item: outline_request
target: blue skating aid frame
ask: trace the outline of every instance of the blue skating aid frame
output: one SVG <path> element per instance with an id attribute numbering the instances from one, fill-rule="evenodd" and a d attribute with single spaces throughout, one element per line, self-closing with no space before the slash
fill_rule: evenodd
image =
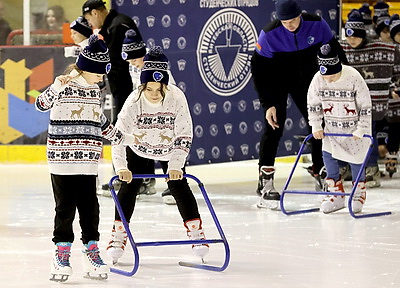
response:
<path id="1" fill-rule="evenodd" d="M 124 276 L 133 276 L 137 271 L 139 267 L 139 254 L 138 247 L 151 246 L 181 245 L 223 243 L 225 250 L 225 261 L 221 267 L 180 261 L 178 265 L 188 267 L 220 272 L 225 270 L 229 264 L 230 256 L 230 251 L 228 243 L 208 196 L 203 183 L 195 176 L 188 174 L 184 174 L 183 176 L 194 180 L 197 182 L 206 204 L 210 212 L 215 223 L 221 239 L 193 240 L 156 241 L 154 242 L 135 242 L 118 199 L 113 185 L 114 181 L 118 179 L 118 176 L 112 177 L 109 183 L 111 194 L 123 224 L 134 253 L 134 265 L 132 271 L 126 271 L 114 268 L 110 268 L 110 271 Z M 136 179 L 141 178 L 168 178 L 168 174 L 137 174 L 132 177 Z"/>
<path id="2" fill-rule="evenodd" d="M 287 180 L 285 184 L 281 195 L 280 202 L 281 211 L 286 215 L 290 215 L 301 214 L 305 213 L 316 212 L 320 210 L 320 208 L 315 208 L 300 210 L 291 211 L 287 211 L 284 206 L 284 200 L 285 194 L 294 194 L 317 195 L 330 195 L 349 196 L 348 203 L 348 209 L 351 216 L 356 219 L 362 218 L 375 217 L 389 215 L 392 213 L 390 211 L 384 212 L 365 214 L 360 214 L 356 215 L 353 211 L 352 206 L 352 200 L 360 178 L 361 174 L 365 167 L 373 148 L 373 137 L 369 135 L 362 136 L 370 139 L 371 143 L 359 173 L 356 178 L 351 193 L 334 192 L 314 191 L 303 191 L 287 190 L 287 189 L 292 178 L 293 174 L 300 159 L 302 153 L 306 145 L 306 143 L 314 134 L 309 134 L 304 140 L 299 150 L 296 160 Z M 325 136 L 350 137 L 354 136 L 351 134 L 346 134 L 326 133 Z"/>

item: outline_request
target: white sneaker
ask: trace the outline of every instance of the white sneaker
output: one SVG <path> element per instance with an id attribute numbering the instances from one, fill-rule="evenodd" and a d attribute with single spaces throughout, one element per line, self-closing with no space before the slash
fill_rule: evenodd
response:
<path id="1" fill-rule="evenodd" d="M 71 244 L 70 242 L 60 242 L 56 244 L 57 248 L 51 262 L 51 272 L 52 278 L 49 279 L 52 281 L 59 282 L 63 282 L 67 281 L 72 274 L 72 268 L 69 261 L 70 256 Z"/>
<path id="2" fill-rule="evenodd" d="M 118 261 L 123 255 L 124 251 L 127 241 L 127 234 L 121 220 L 115 220 L 113 229 L 111 239 L 107 248 L 107 255 L 113 260 L 113 264 L 116 264 Z"/>
<path id="3" fill-rule="evenodd" d="M 359 182 L 357 186 L 357 188 L 353 197 L 352 205 L 353 211 L 353 213 L 360 213 L 366 200 L 366 187 L 365 182 Z"/>
<path id="4" fill-rule="evenodd" d="M 329 195 L 324 198 L 321 204 L 321 211 L 326 214 L 334 212 L 344 208 L 345 206 L 345 196 Z M 325 181 L 329 192 L 344 192 L 343 184 L 341 179 L 335 182 L 335 180 L 331 179 L 326 179 Z"/>
<path id="5" fill-rule="evenodd" d="M 99 249 L 96 241 L 89 241 L 89 243 L 84 245 L 82 251 L 82 263 L 83 271 L 85 275 L 84 277 L 86 278 L 100 280 L 104 280 L 108 278 L 108 273 L 111 271 L 108 265 L 104 263 L 100 255 Z"/>
<path id="6" fill-rule="evenodd" d="M 190 240 L 206 240 L 205 235 L 201 225 L 202 225 L 202 220 L 198 218 L 196 219 L 189 220 L 184 223 L 184 225 L 187 229 L 187 234 Z M 207 244 L 196 244 L 192 245 L 192 250 L 195 255 L 201 257 L 203 260 L 203 258 L 209 251 L 209 245 Z"/>

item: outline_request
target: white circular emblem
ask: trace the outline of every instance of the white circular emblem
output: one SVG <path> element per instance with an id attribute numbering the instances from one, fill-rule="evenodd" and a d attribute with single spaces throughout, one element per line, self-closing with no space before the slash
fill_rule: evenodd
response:
<path id="1" fill-rule="evenodd" d="M 197 61 L 200 74 L 206 86 L 214 93 L 221 96 L 231 96 L 240 92 L 247 84 L 251 78 L 250 66 L 250 62 L 255 46 L 258 35 L 255 26 L 247 15 L 240 10 L 232 8 L 229 8 L 220 10 L 211 16 L 205 24 L 200 34 L 197 50 Z"/>

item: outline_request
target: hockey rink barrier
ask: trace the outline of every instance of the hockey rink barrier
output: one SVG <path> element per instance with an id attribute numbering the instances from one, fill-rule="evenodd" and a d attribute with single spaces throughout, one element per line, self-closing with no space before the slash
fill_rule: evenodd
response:
<path id="1" fill-rule="evenodd" d="M 139 267 L 139 254 L 138 247 L 153 246 L 183 245 L 204 244 L 223 243 L 225 250 L 225 259 L 222 266 L 216 266 L 180 261 L 178 264 L 182 266 L 207 270 L 220 272 L 225 270 L 229 264 L 230 256 L 230 249 L 226 238 L 220 224 L 203 184 L 197 177 L 189 174 L 183 174 L 184 177 L 192 179 L 197 182 L 205 202 L 210 212 L 220 236 L 221 239 L 191 240 L 153 241 L 155 242 L 135 242 L 116 194 L 114 187 L 114 181 L 118 179 L 118 176 L 112 177 L 109 183 L 111 194 L 124 227 L 133 250 L 134 258 L 133 267 L 131 271 L 126 271 L 115 268 L 110 268 L 111 272 L 126 276 L 133 276 L 137 271 Z M 135 179 L 142 178 L 169 178 L 168 174 L 136 174 L 131 176 Z"/>
<path id="2" fill-rule="evenodd" d="M 294 194 L 317 195 L 330 195 L 345 196 L 349 196 L 348 203 L 348 208 L 349 212 L 352 217 L 357 219 L 362 218 L 375 217 L 389 215 L 392 213 L 390 211 L 384 212 L 373 213 L 365 214 L 360 214 L 356 215 L 353 211 L 352 207 L 352 203 L 353 197 L 355 192 L 360 178 L 372 151 L 373 147 L 373 137 L 369 135 L 364 135 L 363 137 L 369 138 L 371 142 L 365 158 L 363 162 L 359 173 L 357 176 L 351 191 L 350 193 L 336 192 L 314 191 L 305 191 L 287 190 L 297 165 L 308 140 L 314 135 L 310 133 L 304 140 L 300 148 L 293 167 L 285 184 L 281 195 L 280 202 L 281 211 L 286 215 L 302 214 L 305 213 L 316 212 L 320 210 L 320 208 L 313 208 L 301 210 L 287 211 L 284 206 L 284 200 L 285 194 Z M 352 134 L 347 134 L 325 133 L 324 136 L 345 137 L 352 137 Z"/>

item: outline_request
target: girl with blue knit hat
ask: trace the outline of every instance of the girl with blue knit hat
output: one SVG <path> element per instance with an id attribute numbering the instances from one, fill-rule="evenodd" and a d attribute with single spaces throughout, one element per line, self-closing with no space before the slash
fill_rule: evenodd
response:
<path id="1" fill-rule="evenodd" d="M 102 261 L 97 244 L 100 235 L 98 230 L 99 220 L 99 205 L 96 193 L 96 177 L 98 173 L 98 163 L 102 152 L 103 138 L 107 139 L 114 145 L 130 144 L 134 143 L 134 136 L 124 134 L 114 127 L 102 112 L 100 105 L 100 90 L 97 84 L 110 69 L 110 60 L 107 45 L 95 35 L 91 35 L 88 44 L 78 57 L 76 63 L 69 66 L 67 74 L 56 77 L 54 83 L 38 96 L 35 103 L 37 110 L 44 112 L 50 111 L 50 119 L 47 143 L 47 156 L 56 208 L 55 212 L 53 238 L 56 247 L 51 264 L 51 281 L 64 282 L 73 273 L 69 260 L 72 242 L 74 241 L 73 224 L 76 210 L 78 210 L 81 229 L 81 239 L 83 243 L 82 256 L 83 271 L 88 278 L 106 279 L 110 268 Z"/>
<path id="2" fill-rule="evenodd" d="M 141 36 L 132 29 L 128 29 L 125 34 L 125 39 L 123 40 L 121 58 L 125 60 L 130 64 L 130 74 L 132 78 L 133 90 L 134 90 L 141 84 L 140 79 L 141 72 L 144 64 L 144 58 L 148 50 Z M 156 193 L 155 185 L 157 180 L 153 178 L 148 179 L 144 179 L 138 194 L 138 199 L 140 195 L 152 195 Z M 168 188 L 162 192 L 162 198 L 164 203 L 169 204 L 176 204 L 174 199 L 171 194 Z M 175 85 L 175 81 L 171 73 L 170 69 L 168 69 L 169 83 Z M 155 174 L 155 169 L 149 174 Z"/>
<path id="3" fill-rule="evenodd" d="M 315 74 L 309 88 L 307 97 L 308 117 L 314 138 L 322 140 L 322 148 L 323 158 L 327 173 L 325 181 L 329 192 L 345 192 L 339 169 L 339 160 L 350 164 L 352 173 L 352 179 L 354 183 L 364 160 L 370 144 L 369 139 L 363 138 L 363 134 L 371 135 L 371 101 L 368 88 L 363 78 L 355 68 L 341 64 L 337 52 L 328 43 L 318 50 L 318 62 L 320 71 Z M 365 171 L 363 171 L 358 183 L 353 199 L 353 213 L 360 213 L 366 200 Z M 345 208 L 345 196 L 329 195 L 321 203 L 321 212 L 329 213 Z M 325 133 L 352 134 L 354 137 L 341 137 L 325 136 Z"/>
<path id="4" fill-rule="evenodd" d="M 89 38 L 93 33 L 93 31 L 89 24 L 85 18 L 81 16 L 80 16 L 75 20 L 70 23 L 70 28 L 71 38 L 74 42 L 75 46 L 65 47 L 64 50 L 64 56 L 67 57 L 76 57 L 80 54 L 81 50 L 85 48 L 88 44 Z"/>
<path id="5" fill-rule="evenodd" d="M 112 151 L 113 163 L 120 179 L 124 180 L 118 194 L 118 198 L 127 221 L 130 221 L 134 211 L 136 199 L 141 183 L 140 179 L 132 179 L 132 174 L 147 174 L 153 172 L 153 160 L 159 161 L 164 173 L 168 174 L 167 184 L 176 202 L 189 238 L 193 240 L 205 239 L 200 216 L 196 200 L 188 184 L 187 180 L 183 175 L 185 171 L 185 164 L 191 147 L 193 134 L 192 120 L 185 95 L 178 87 L 169 83 L 168 64 L 168 59 L 163 53 L 161 47 L 155 46 L 144 56 L 144 63 L 140 77 L 141 85 L 130 94 L 118 116 L 116 127 L 125 133 L 133 134 L 136 142 L 127 148 L 121 145 L 113 146 Z M 122 257 L 127 240 L 127 235 L 119 215 L 116 210 L 115 220 L 110 243 L 107 249 L 108 254 L 115 263 Z M 193 253 L 203 258 L 208 252 L 209 247 L 205 244 L 192 245 Z"/>

